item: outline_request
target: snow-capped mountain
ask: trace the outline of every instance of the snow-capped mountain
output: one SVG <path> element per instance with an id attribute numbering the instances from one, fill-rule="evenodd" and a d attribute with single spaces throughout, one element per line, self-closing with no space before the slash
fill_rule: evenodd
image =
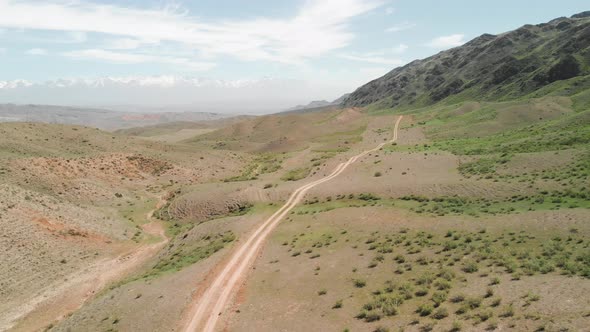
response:
<path id="1" fill-rule="evenodd" d="M 40 82 L 32 82 L 25 80 L 20 80 L 0 81 L 0 89 L 10 89 L 37 86 L 39 87 L 62 88 L 72 87 L 76 86 L 81 87 L 97 87 L 118 86 L 143 87 L 147 86 L 167 88 L 183 86 L 192 87 L 226 87 L 239 88 L 258 84 L 271 82 L 277 80 L 272 78 L 235 80 L 223 80 L 203 78 L 197 78 L 165 75 L 159 76 L 139 76 L 117 77 L 102 77 L 94 79 L 72 78 L 65 78 Z"/>
<path id="2" fill-rule="evenodd" d="M 28 87 L 33 85 L 34 84 L 30 82 L 25 80 L 14 80 L 10 81 L 0 81 L 0 89 L 13 89 L 17 88 Z"/>
<path id="3" fill-rule="evenodd" d="M 257 113 L 273 112 L 294 104 L 299 104 L 308 98 L 317 94 L 317 90 L 304 81 L 272 78 L 232 80 L 225 80 L 167 75 L 155 76 L 102 77 L 93 79 L 83 78 L 65 78 L 39 82 L 23 80 L 0 81 L 0 103 L 33 104 L 46 104 L 109 108 L 113 105 L 123 105 L 149 107 L 190 106 L 206 112 Z"/>

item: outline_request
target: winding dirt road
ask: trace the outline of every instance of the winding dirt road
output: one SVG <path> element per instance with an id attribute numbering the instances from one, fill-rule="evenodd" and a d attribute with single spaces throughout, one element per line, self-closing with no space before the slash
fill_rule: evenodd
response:
<path id="1" fill-rule="evenodd" d="M 403 116 L 399 116 L 395 124 L 393 137 L 390 141 L 382 143 L 372 149 L 363 152 L 338 165 L 331 174 L 323 178 L 307 184 L 294 191 L 285 204 L 261 225 L 233 255 L 227 264 L 200 298 L 196 305 L 189 313 L 190 320 L 183 330 L 187 332 L 201 331 L 206 332 L 213 332 L 223 310 L 228 304 L 231 294 L 237 290 L 238 283 L 252 264 L 256 254 L 269 234 L 286 214 L 301 201 L 305 194 L 311 189 L 338 176 L 350 165 L 366 155 L 379 150 L 387 144 L 391 144 L 397 140 L 398 128 Z"/>
<path id="2" fill-rule="evenodd" d="M 14 331 L 41 331 L 51 323 L 57 323 L 78 309 L 112 282 L 120 280 L 139 267 L 157 254 L 161 248 L 165 246 L 169 240 L 165 233 L 164 227 L 157 221 L 153 220 L 153 213 L 166 204 L 166 195 L 159 196 L 156 206 L 146 216 L 147 223 L 142 225 L 143 232 L 160 238 L 156 243 L 142 245 L 127 251 L 114 258 L 103 259 L 97 262 L 76 274 L 68 276 L 68 282 L 50 289 L 33 299 L 28 303 L 16 309 L 14 313 L 7 315 L 7 322 L 0 321 L 0 331 L 7 329 Z"/>

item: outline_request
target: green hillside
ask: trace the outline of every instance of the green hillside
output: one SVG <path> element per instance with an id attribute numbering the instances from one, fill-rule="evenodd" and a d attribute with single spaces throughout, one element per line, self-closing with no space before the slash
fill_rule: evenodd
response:
<path id="1" fill-rule="evenodd" d="M 525 25 L 516 30 L 497 35 L 484 34 L 459 47 L 444 51 L 425 59 L 414 61 L 360 87 L 342 102 L 342 106 L 364 106 L 371 105 L 371 108 L 388 108 L 421 107 L 443 101 L 448 104 L 469 100 L 488 101 L 505 101 L 532 95 L 557 94 L 570 96 L 589 86 L 590 62 L 590 12 L 585 12 L 568 18 L 558 18 L 546 23 L 535 25 Z M 561 82 L 574 79 L 565 85 Z"/>

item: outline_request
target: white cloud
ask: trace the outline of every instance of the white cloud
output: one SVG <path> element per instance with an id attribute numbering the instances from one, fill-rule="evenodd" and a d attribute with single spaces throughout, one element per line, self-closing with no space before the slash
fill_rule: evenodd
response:
<path id="1" fill-rule="evenodd" d="M 21 43 L 27 43 L 35 45 L 41 44 L 45 46 L 52 44 L 81 44 L 89 40 L 86 32 L 74 31 L 45 31 L 42 33 L 28 33 L 27 29 L 18 28 L 18 29 L 5 30 L 6 37 L 17 40 Z M 0 0 L 0 9 L 2 5 L 2 0 Z M 0 28 L 0 35 L 2 35 L 2 28 Z M 3 24 L 0 21 L 0 26 Z"/>
<path id="2" fill-rule="evenodd" d="M 438 37 L 429 42 L 427 45 L 431 47 L 436 48 L 444 49 L 458 46 L 462 45 L 466 42 L 464 39 L 464 35 L 462 34 L 455 34 L 451 35 Z"/>
<path id="3" fill-rule="evenodd" d="M 390 15 L 394 13 L 395 12 L 395 8 L 393 7 L 387 7 L 385 11 L 386 13 L 386 15 Z"/>
<path id="4" fill-rule="evenodd" d="M 69 39 L 63 42 L 70 43 L 83 43 L 87 41 L 88 39 L 87 34 L 86 32 L 78 31 L 72 31 L 68 32 Z"/>
<path id="5" fill-rule="evenodd" d="M 26 51 L 25 54 L 30 55 L 44 55 L 48 54 L 47 50 L 40 48 L 33 48 Z"/>
<path id="6" fill-rule="evenodd" d="M 404 53 L 409 47 L 406 45 L 402 43 L 397 46 L 393 48 L 392 49 L 392 53 L 399 54 Z"/>
<path id="7" fill-rule="evenodd" d="M 140 40 L 136 39 L 128 38 L 119 38 L 121 39 L 116 39 L 109 41 L 105 47 L 105 48 L 110 49 L 127 50 L 136 49 L 140 47 L 144 42 Z"/>
<path id="8" fill-rule="evenodd" d="M 386 29 L 385 31 L 388 32 L 398 32 L 408 30 L 413 28 L 417 25 L 414 23 L 406 22 L 402 22 L 402 23 L 395 25 Z"/>
<path id="9" fill-rule="evenodd" d="M 61 54 L 67 57 L 81 59 L 98 59 L 116 63 L 131 64 L 142 63 L 149 62 L 154 60 L 152 56 L 138 54 L 122 53 L 110 51 L 99 49 L 87 49 L 83 50 L 71 51 Z"/>
<path id="10" fill-rule="evenodd" d="M 399 66 L 405 64 L 405 61 L 400 59 L 396 58 L 387 57 L 383 55 L 379 55 L 378 53 L 364 53 L 366 54 L 356 55 L 344 54 L 340 55 L 341 58 L 354 61 L 364 62 L 376 64 L 384 64 L 388 65 Z"/>
<path id="11" fill-rule="evenodd" d="M 337 55 L 341 58 L 353 61 L 363 62 L 375 64 L 398 66 L 402 65 L 407 62 L 397 57 L 397 55 L 404 53 L 408 48 L 408 46 L 404 44 L 400 44 L 397 46 L 389 49 L 375 50 L 370 52 L 347 54 L 343 54 Z"/>
<path id="12" fill-rule="evenodd" d="M 117 52 L 99 49 L 84 49 L 62 53 L 62 55 L 70 58 L 86 60 L 101 60 L 114 63 L 123 64 L 157 63 L 173 65 L 188 69 L 195 71 L 205 71 L 213 68 L 216 64 L 208 62 L 200 62 L 185 58 L 140 54 Z"/>
<path id="13" fill-rule="evenodd" d="M 171 111 L 193 111 L 197 110 L 214 112 L 237 113 L 243 114 L 250 113 L 276 112 L 298 104 L 329 97 L 336 98 L 359 84 L 352 85 L 348 79 L 341 79 L 337 82 L 329 81 L 282 79 L 269 78 L 225 81 L 218 79 L 204 79 L 184 75 L 182 76 L 157 76 L 147 77 L 137 76 L 123 77 L 75 78 L 64 78 L 50 81 L 32 82 L 22 80 L 0 81 L 0 93 L 3 102 L 35 104 L 73 105 L 90 106 L 108 109 L 115 105 L 114 110 L 140 109 L 147 112 L 152 109 L 165 107 Z"/>
<path id="14" fill-rule="evenodd" d="M 6 52 L 6 48 L 0 48 L 0 55 L 3 54 L 7 53 Z"/>
<path id="15" fill-rule="evenodd" d="M 0 27 L 23 29 L 31 29 L 78 32 L 92 32 L 139 40 L 162 41 L 174 42 L 208 55 L 229 55 L 244 60 L 267 60 L 288 63 L 300 63 L 308 58 L 319 56 L 348 45 L 355 36 L 349 31 L 348 24 L 349 20 L 372 10 L 383 4 L 382 0 L 307 0 L 294 17 L 283 19 L 259 18 L 244 20 L 236 20 L 202 21 L 170 7 L 158 10 L 154 9 L 141 9 L 104 4 L 98 4 L 79 1 L 66 1 L 0 0 Z"/>
<path id="16" fill-rule="evenodd" d="M 34 84 L 30 82 L 25 80 L 19 79 L 15 80 L 9 81 L 0 81 L 0 89 L 8 89 L 25 88 L 29 87 L 33 85 Z"/>

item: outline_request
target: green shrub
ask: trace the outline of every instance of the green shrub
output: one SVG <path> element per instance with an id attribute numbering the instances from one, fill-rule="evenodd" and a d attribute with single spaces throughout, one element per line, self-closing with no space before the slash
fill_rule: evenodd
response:
<path id="1" fill-rule="evenodd" d="M 432 323 L 426 323 L 428 324 L 423 325 L 420 329 L 421 332 L 429 332 L 433 330 L 434 328 L 434 324 Z"/>
<path id="2" fill-rule="evenodd" d="M 465 263 L 462 270 L 467 273 L 473 273 L 477 272 L 479 268 L 478 267 L 477 263 L 474 261 L 470 260 Z"/>
<path id="3" fill-rule="evenodd" d="M 497 329 L 498 328 L 498 324 L 495 320 L 491 320 L 493 321 L 490 321 L 486 329 L 488 331 L 492 331 Z"/>
<path id="4" fill-rule="evenodd" d="M 528 301 L 534 302 L 540 300 L 540 296 L 538 294 L 528 293 L 527 296 Z"/>
<path id="5" fill-rule="evenodd" d="M 420 297 L 425 296 L 428 294 L 428 289 L 426 288 L 419 288 L 415 293 L 415 295 Z"/>
<path id="6" fill-rule="evenodd" d="M 353 280 L 353 282 L 354 286 L 358 288 L 362 288 L 366 286 L 366 281 L 361 279 L 357 279 Z"/>
<path id="7" fill-rule="evenodd" d="M 432 315 L 432 317 L 439 320 L 442 319 L 446 318 L 448 316 L 448 312 L 446 308 L 439 307 L 441 308 L 436 309 Z"/>
<path id="8" fill-rule="evenodd" d="M 397 309 L 395 304 L 390 302 L 386 302 L 381 305 L 381 309 L 382 313 L 386 316 L 393 316 L 397 314 Z"/>
<path id="9" fill-rule="evenodd" d="M 358 195 L 358 199 L 360 200 L 367 201 L 376 201 L 381 199 L 381 198 L 373 194 L 369 193 L 362 193 Z"/>
<path id="10" fill-rule="evenodd" d="M 281 180 L 286 181 L 296 181 L 307 177 L 309 174 L 311 170 L 310 168 L 300 168 L 289 171 L 281 177 Z"/>
<path id="11" fill-rule="evenodd" d="M 405 299 L 407 300 L 412 298 L 413 296 L 413 286 L 409 283 L 402 283 L 398 288 L 399 295 L 400 295 Z"/>
<path id="12" fill-rule="evenodd" d="M 370 311 L 372 312 L 368 312 L 364 318 L 365 321 L 368 322 L 372 322 L 380 320 L 382 318 L 381 314 L 375 311 Z"/>
<path id="13" fill-rule="evenodd" d="M 416 281 L 416 285 L 428 286 L 433 282 L 434 278 L 434 276 L 430 273 L 425 273 L 418 277 Z"/>
<path id="14" fill-rule="evenodd" d="M 422 304 L 417 308 L 416 312 L 422 316 L 427 316 L 431 314 L 434 309 L 432 305 L 428 303 L 424 303 L 426 304 Z"/>
<path id="15" fill-rule="evenodd" d="M 492 317 L 493 317 L 493 313 L 491 310 L 487 309 L 486 310 L 482 310 L 478 312 L 475 316 L 478 320 L 482 322 L 486 321 Z"/>
<path id="16" fill-rule="evenodd" d="M 450 281 L 454 279 L 455 278 L 455 274 L 452 270 L 448 269 L 443 269 L 437 276 L 448 281 Z"/>
<path id="17" fill-rule="evenodd" d="M 514 315 L 514 309 L 512 305 L 511 304 L 507 306 L 506 306 L 502 311 L 500 315 L 502 317 L 508 318 L 509 317 L 513 317 Z"/>
<path id="18" fill-rule="evenodd" d="M 451 288 L 452 286 L 450 282 L 444 279 L 438 279 L 434 284 L 435 288 L 442 291 L 443 290 L 447 290 Z"/>
<path id="19" fill-rule="evenodd" d="M 493 299 L 490 305 L 490 306 L 494 307 L 498 307 L 501 303 L 501 298 L 498 297 L 498 298 Z"/>
<path id="20" fill-rule="evenodd" d="M 478 297 L 470 297 L 465 300 L 466 305 L 471 309 L 474 309 L 480 307 L 482 302 L 482 298 Z"/>
<path id="21" fill-rule="evenodd" d="M 442 303 L 446 301 L 447 297 L 447 293 L 442 291 L 437 291 L 433 293 L 432 298 L 431 298 L 437 308 L 441 303 Z"/>
<path id="22" fill-rule="evenodd" d="M 463 304 L 454 312 L 458 315 L 461 315 L 466 313 L 466 312 L 470 310 L 470 308 L 467 304 Z"/>
<path id="23" fill-rule="evenodd" d="M 464 301 L 465 300 L 465 296 L 462 294 L 458 294 L 454 296 L 449 300 L 453 303 L 459 303 Z"/>

